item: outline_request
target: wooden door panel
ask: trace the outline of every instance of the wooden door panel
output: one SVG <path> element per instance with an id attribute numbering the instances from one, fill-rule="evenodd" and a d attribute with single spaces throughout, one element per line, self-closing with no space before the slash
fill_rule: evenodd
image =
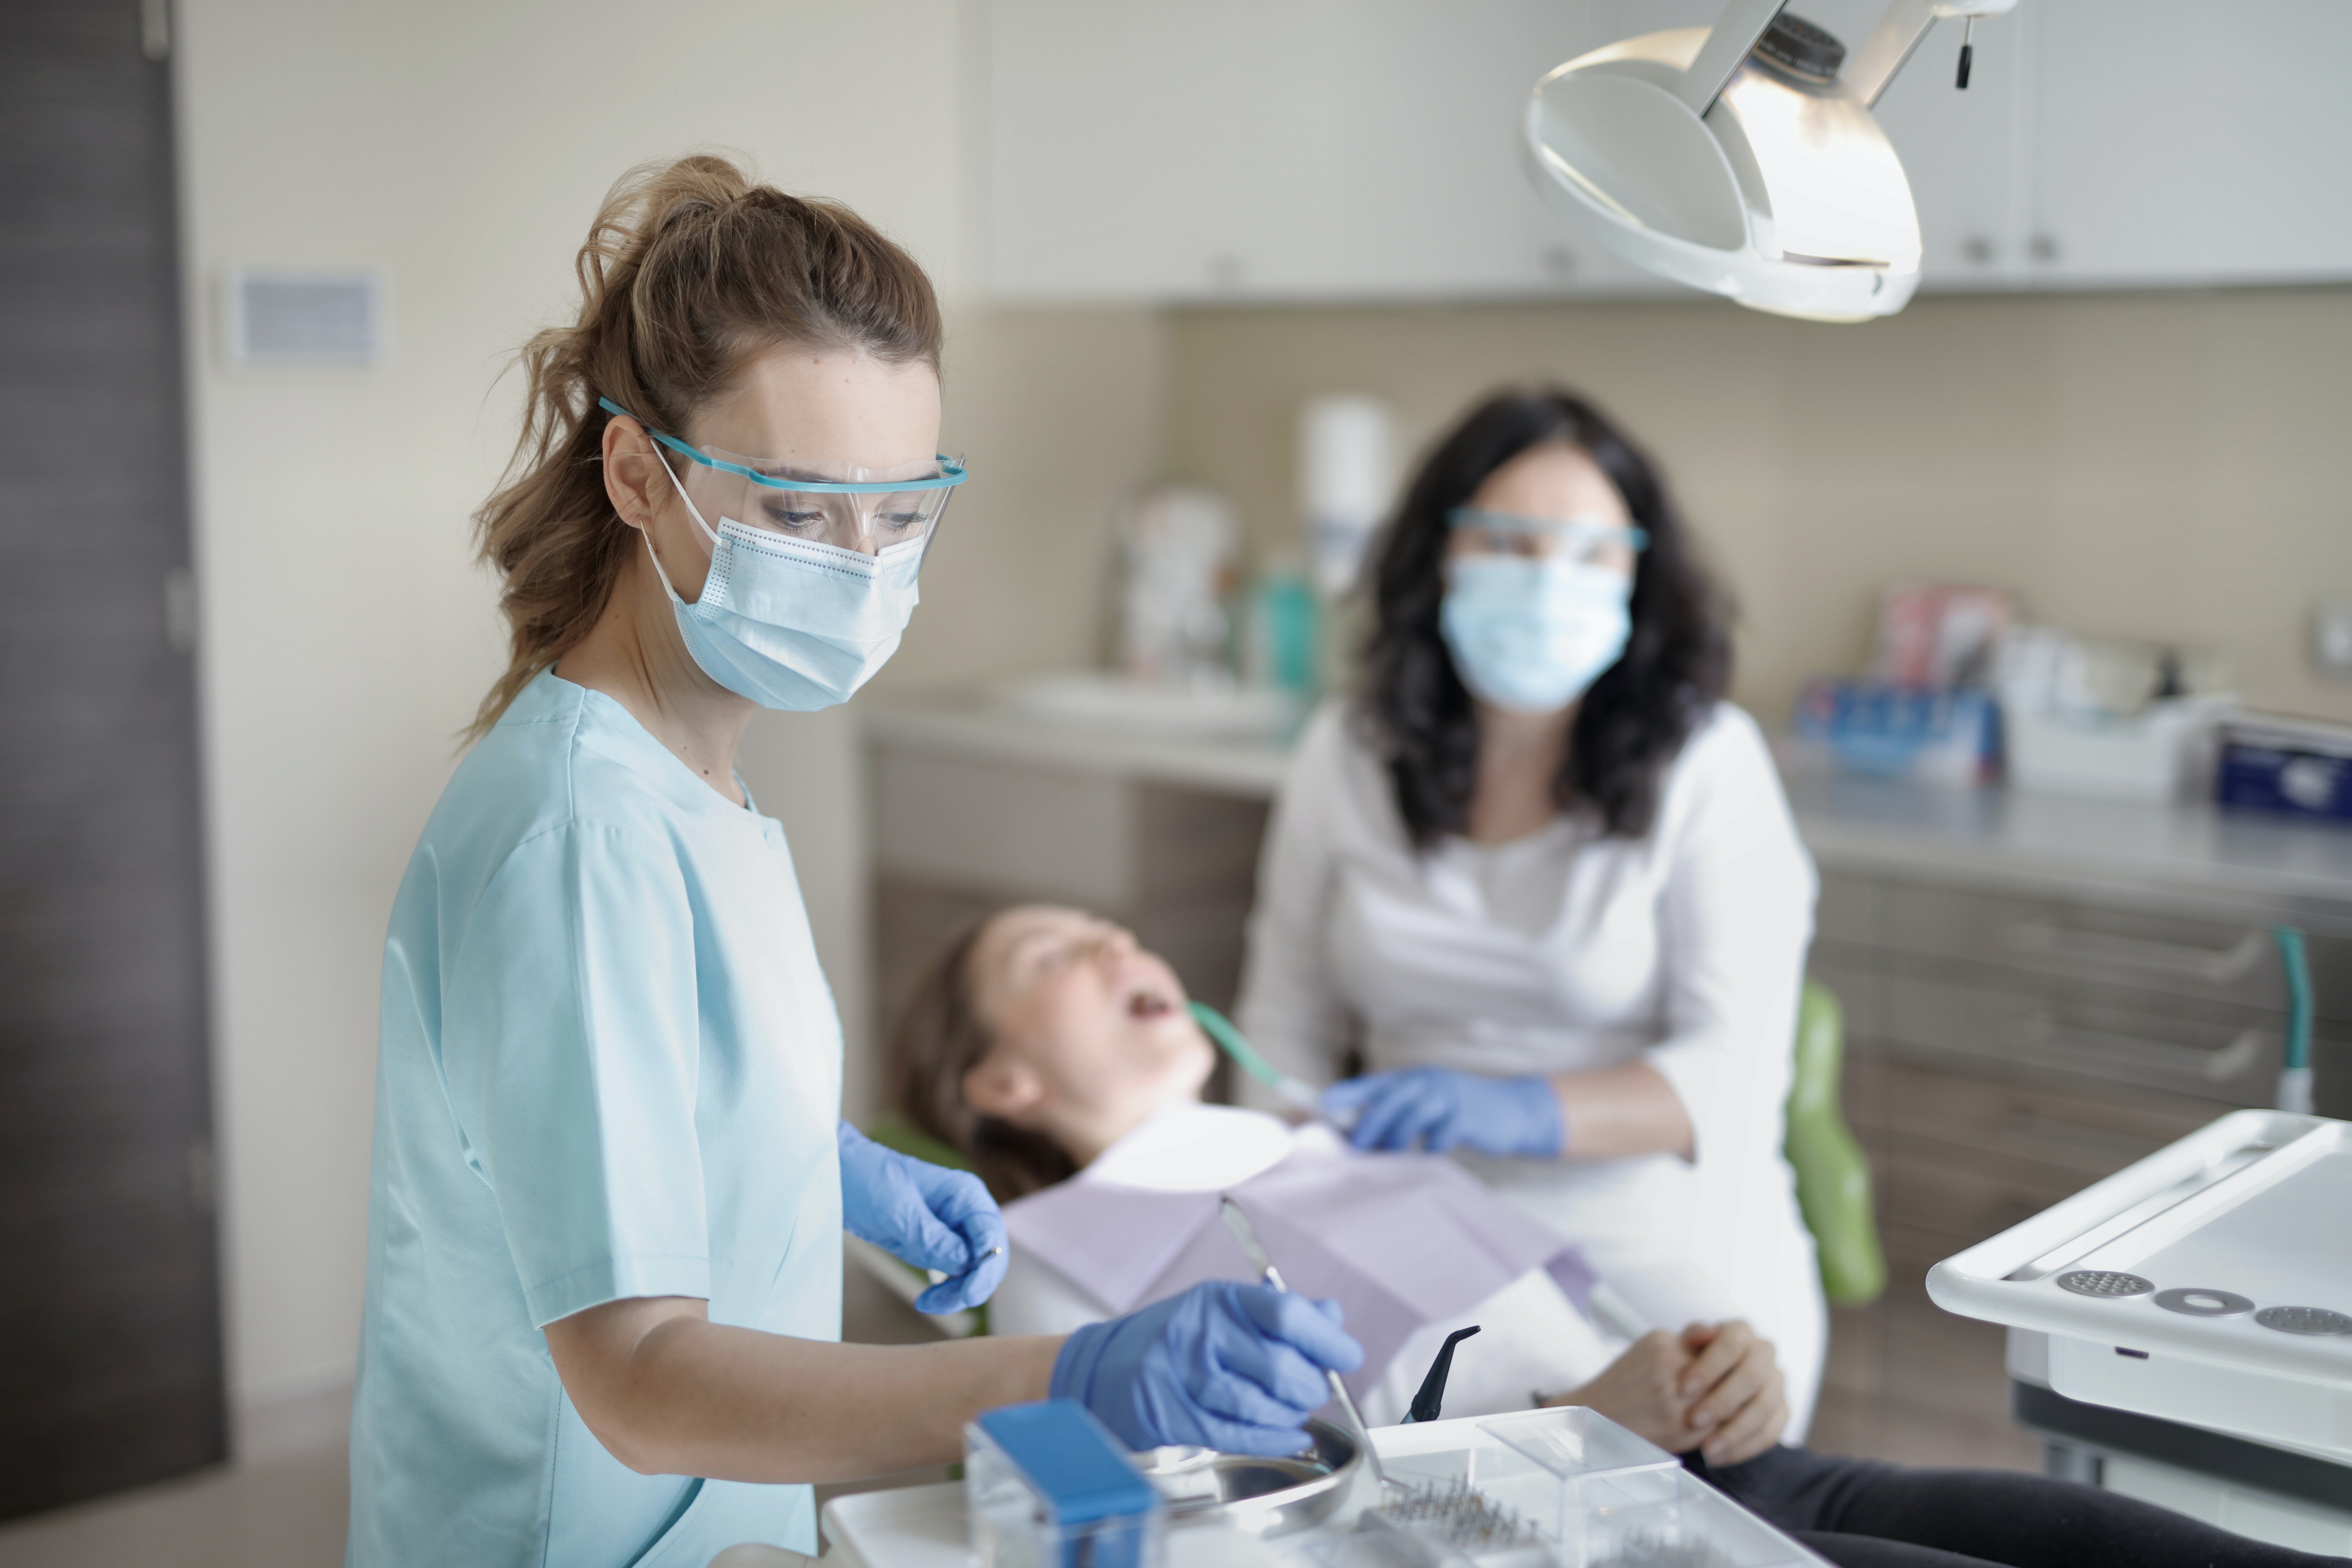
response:
<path id="1" fill-rule="evenodd" d="M 165 623 L 166 585 L 189 562 L 169 68 L 143 53 L 139 0 L 17 0 L 0 57 L 0 1517 L 22 1514 L 180 1472 L 226 1457 L 216 1264 L 209 1188 L 210 1126 L 193 669 Z"/>

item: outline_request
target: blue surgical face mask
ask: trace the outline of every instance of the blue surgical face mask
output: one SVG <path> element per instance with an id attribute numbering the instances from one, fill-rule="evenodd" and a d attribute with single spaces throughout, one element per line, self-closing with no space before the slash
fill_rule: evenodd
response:
<path id="1" fill-rule="evenodd" d="M 1441 611 L 1441 631 L 1460 678 L 1475 697 L 1494 706 L 1526 711 L 1554 711 L 1572 702 L 1621 658 L 1630 634 L 1631 576 L 1618 569 L 1578 562 L 1560 555 L 1515 556 L 1470 554 L 1452 558 Z"/>
<path id="2" fill-rule="evenodd" d="M 879 669 L 896 649 L 919 596 L 918 584 L 926 540 L 913 539 L 872 554 L 750 527 L 724 516 L 714 532 L 674 474 L 670 476 L 697 526 L 711 544 L 711 564 L 698 601 L 688 605 L 677 595 L 656 556 L 655 568 L 671 599 L 678 629 L 696 665 L 721 686 L 767 709 L 808 712 L 844 702 Z"/>

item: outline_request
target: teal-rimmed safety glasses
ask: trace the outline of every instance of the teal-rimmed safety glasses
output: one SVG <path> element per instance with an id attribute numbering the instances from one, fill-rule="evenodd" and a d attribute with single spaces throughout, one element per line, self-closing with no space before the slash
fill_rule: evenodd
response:
<path id="1" fill-rule="evenodd" d="M 645 430 L 659 446 L 687 459 L 683 474 L 668 465 L 709 530 L 730 521 L 749 529 L 870 554 L 929 539 L 953 489 L 969 477 L 961 459 L 942 455 L 877 471 L 845 463 L 759 458 L 691 445 L 647 425 Z M 636 417 L 609 398 L 598 397 L 598 406 L 614 416 Z"/>
<path id="2" fill-rule="evenodd" d="M 1465 507 L 1451 510 L 1446 518 L 1460 550 L 1466 553 L 1508 556 L 1564 558 L 1583 564 L 1605 563 L 1620 552 L 1637 554 L 1647 547 L 1648 534 L 1642 529 L 1593 518 L 1537 519 Z"/>

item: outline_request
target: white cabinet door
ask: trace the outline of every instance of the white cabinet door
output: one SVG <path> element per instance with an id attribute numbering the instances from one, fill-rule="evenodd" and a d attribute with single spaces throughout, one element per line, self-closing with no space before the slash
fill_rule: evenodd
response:
<path id="1" fill-rule="evenodd" d="M 1901 159 L 1914 195 L 1923 242 L 1922 286 L 1930 289 L 1963 289 L 2000 285 L 2025 274 L 2022 198 L 2019 172 L 2019 121 L 2027 95 L 2020 27 L 2015 16 L 1981 20 L 1975 29 L 1970 87 L 1957 89 L 1956 71 L 1963 28 L 1958 21 L 1940 22 L 1933 28 L 1876 106 L 1875 114 Z"/>
<path id="2" fill-rule="evenodd" d="M 2025 0 L 2015 14 L 2034 50 L 2030 258 L 2035 279 L 2074 284 L 2188 283 L 2338 279 L 2352 275 L 2352 116 L 2347 115 L 2345 75 L 2352 67 L 2352 4 L 2333 0 Z"/>
<path id="3" fill-rule="evenodd" d="M 1486 0 L 1457 5 L 1392 0 L 997 0 L 986 9 L 986 275 L 992 293 L 1009 300 L 1395 299 L 1496 296 L 1642 286 L 1638 273 L 1570 240 L 1542 209 L 1520 170 L 1515 142 L 1518 108 L 1540 74 L 1578 52 L 1632 32 L 1684 20 L 1637 0 Z"/>

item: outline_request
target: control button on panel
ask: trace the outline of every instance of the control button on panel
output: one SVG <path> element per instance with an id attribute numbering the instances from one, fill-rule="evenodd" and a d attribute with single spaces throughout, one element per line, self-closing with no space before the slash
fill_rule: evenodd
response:
<path id="1" fill-rule="evenodd" d="M 2315 1336 L 2352 1334 L 2352 1316 L 2320 1308 L 2289 1306 L 2268 1308 L 2255 1314 L 2254 1321 L 2263 1327 L 2285 1333 Z"/>
<path id="2" fill-rule="evenodd" d="M 2231 1292 L 2210 1289 L 2192 1288 L 2166 1289 L 2154 1297 L 2154 1304 L 2164 1310 L 2194 1317 L 2214 1318 L 2241 1314 L 2252 1310 L 2254 1304 L 2250 1299 Z"/>
<path id="3" fill-rule="evenodd" d="M 2101 1298 L 2126 1298 L 2147 1294 L 2155 1289 L 2152 1282 L 2137 1275 L 2120 1272 L 2091 1270 L 2076 1270 L 2060 1276 L 2055 1282 L 2061 1288 L 2074 1293 Z"/>

